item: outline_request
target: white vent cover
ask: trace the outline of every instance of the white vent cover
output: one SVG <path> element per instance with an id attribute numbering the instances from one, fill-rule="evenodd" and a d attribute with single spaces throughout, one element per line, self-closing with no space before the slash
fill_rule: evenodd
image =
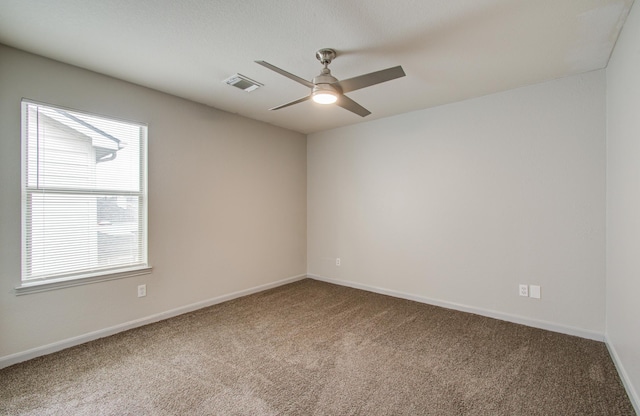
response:
<path id="1" fill-rule="evenodd" d="M 251 92 L 264 85 L 243 75 L 239 74 L 235 74 L 229 78 L 224 81 L 227 84 L 238 88 L 243 90 L 247 92 Z"/>

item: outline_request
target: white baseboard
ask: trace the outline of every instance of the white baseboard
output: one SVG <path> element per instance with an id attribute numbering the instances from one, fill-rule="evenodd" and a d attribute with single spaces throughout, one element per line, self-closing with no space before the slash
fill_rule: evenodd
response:
<path id="1" fill-rule="evenodd" d="M 270 283 L 228 294 L 163 312 L 100 330 L 88 333 L 6 356 L 0 358 L 0 369 L 34 358 L 56 352 L 64 349 L 131 329 L 166 319 L 220 303 L 266 290 L 304 279 L 306 277 L 321 281 L 368 291 L 441 307 L 462 311 L 547 330 L 599 341 L 605 341 L 604 335 L 598 332 L 581 329 L 504 313 L 410 294 L 349 281 L 340 280 L 312 274 L 302 274 Z M 619 362 L 614 359 L 620 370 Z"/>
<path id="2" fill-rule="evenodd" d="M 306 274 L 302 274 L 266 284 L 220 296 L 163 312 L 117 325 L 111 327 L 88 333 L 24 351 L 8 355 L 0 358 L 0 369 L 31 359 L 58 351 L 121 332 L 138 327 L 163 320 L 200 309 L 234 299 L 270 289 L 297 281 L 306 278 Z"/>
<path id="3" fill-rule="evenodd" d="M 605 343 L 608 349 L 619 375 L 626 390 L 628 396 L 635 410 L 636 414 L 640 415 L 640 397 L 638 393 L 635 389 L 625 369 L 615 348 L 615 347 L 606 334 L 605 335 Z"/>
<path id="4" fill-rule="evenodd" d="M 482 308 L 429 298 L 393 290 L 386 289 L 350 281 L 340 280 L 312 274 L 307 274 L 307 277 L 317 280 L 391 296 L 427 304 L 479 315 L 533 327 L 593 340 L 600 341 L 604 341 L 604 334 L 596 331 L 592 331 L 540 320 L 533 319 L 525 317 Z"/>

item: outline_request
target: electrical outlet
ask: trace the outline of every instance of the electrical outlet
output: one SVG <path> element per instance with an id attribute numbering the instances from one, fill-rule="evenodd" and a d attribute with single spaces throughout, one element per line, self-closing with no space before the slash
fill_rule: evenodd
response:
<path id="1" fill-rule="evenodd" d="M 541 297 L 541 287 L 538 285 L 530 285 L 529 290 L 529 296 L 532 298 L 540 299 Z"/>
<path id="2" fill-rule="evenodd" d="M 137 288 L 137 296 L 140 297 L 145 297 L 146 295 L 146 284 L 142 284 L 144 285 L 139 285 Z"/>
<path id="3" fill-rule="evenodd" d="M 529 295 L 528 285 L 524 284 L 520 284 L 519 287 L 519 295 L 524 297 L 528 297 Z"/>
<path id="4" fill-rule="evenodd" d="M 341 264 L 341 260 L 340 258 L 336 258 L 336 266 L 340 266 Z"/>

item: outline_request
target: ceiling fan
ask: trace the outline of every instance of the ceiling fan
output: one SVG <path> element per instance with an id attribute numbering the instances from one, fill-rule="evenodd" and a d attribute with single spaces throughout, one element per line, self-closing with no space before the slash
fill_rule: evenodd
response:
<path id="1" fill-rule="evenodd" d="M 398 78 L 406 76 L 401 66 L 394 67 L 358 76 L 340 81 L 332 76 L 328 66 L 337 55 L 334 49 L 325 48 L 316 51 L 316 57 L 324 67 L 319 75 L 309 81 L 292 74 L 264 61 L 255 61 L 255 62 L 311 89 L 311 94 L 290 102 L 270 109 L 276 110 L 306 101 L 310 99 L 321 104 L 335 104 L 363 117 L 372 113 L 344 94 L 353 91 Z"/>

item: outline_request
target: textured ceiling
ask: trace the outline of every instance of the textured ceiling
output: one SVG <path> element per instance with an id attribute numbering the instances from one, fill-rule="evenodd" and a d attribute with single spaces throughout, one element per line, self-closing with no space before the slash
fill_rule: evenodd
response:
<path id="1" fill-rule="evenodd" d="M 633 0 L 246 0 L 55 0 L 0 0 L 0 42 L 14 47 L 296 131 L 309 133 L 425 108 L 591 70 L 604 68 Z M 310 81 L 322 69 L 315 57 L 316 49 L 333 47 L 339 55 L 330 66 L 335 77 L 343 79 L 401 64 L 408 76 L 347 94 L 373 113 L 364 119 L 337 106 L 322 106 L 309 101 L 272 112 L 270 108 L 309 94 L 307 88 L 253 62 L 261 59 Z M 238 72 L 266 85 L 250 94 L 221 82 Z"/>

